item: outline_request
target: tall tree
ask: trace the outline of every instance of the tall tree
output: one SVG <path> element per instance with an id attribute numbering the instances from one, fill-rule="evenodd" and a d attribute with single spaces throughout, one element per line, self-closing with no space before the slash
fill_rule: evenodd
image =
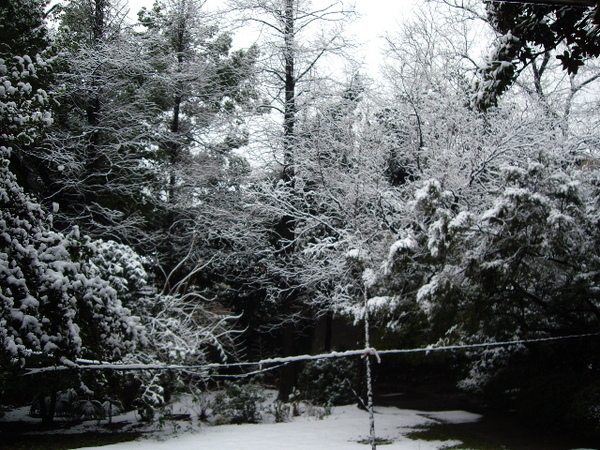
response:
<path id="1" fill-rule="evenodd" d="M 60 24 L 55 44 L 62 49 L 56 62 L 55 87 L 57 103 L 55 110 L 56 119 L 47 148 L 46 170 L 49 180 L 40 196 L 47 204 L 56 203 L 61 206 L 55 217 L 55 226 L 65 229 L 77 222 L 83 231 L 95 237 L 112 238 L 135 245 L 143 244 L 148 239 L 144 225 L 157 202 L 154 196 L 158 182 L 152 162 L 155 158 L 148 144 L 150 140 L 150 119 L 159 111 L 142 96 L 141 86 L 148 69 L 143 64 L 140 48 L 131 34 L 121 26 L 124 19 L 108 0 L 88 2 L 74 0 L 63 7 L 59 16 Z"/>
<path id="2" fill-rule="evenodd" d="M 272 194 L 260 189 L 255 201 L 265 203 L 265 209 L 275 216 L 271 217 L 270 230 L 265 230 L 269 237 L 268 243 L 272 250 L 270 265 L 278 266 L 277 270 L 269 271 L 270 280 L 263 279 L 275 302 L 281 324 L 282 352 L 287 355 L 297 352 L 299 329 L 295 319 L 309 314 L 303 307 L 306 292 L 298 276 L 302 269 L 298 259 L 301 249 L 297 218 L 303 208 L 303 189 L 304 181 L 299 178 L 298 171 L 302 143 L 299 134 L 299 114 L 308 113 L 315 94 L 314 85 L 318 66 L 330 55 L 345 45 L 342 35 L 335 26 L 352 13 L 344 11 L 342 5 L 332 4 L 319 8 L 300 0 L 283 0 L 274 2 L 259 0 L 242 0 L 232 2 L 233 7 L 241 14 L 241 19 L 254 24 L 268 36 L 261 49 L 265 57 L 264 75 L 268 88 L 265 92 L 266 101 L 263 107 L 279 114 L 277 121 L 279 129 L 267 145 L 272 148 L 277 164 L 281 169 L 279 176 L 281 184 L 277 186 L 277 194 L 281 200 L 279 205 L 274 204 Z M 290 365 L 284 368 L 281 375 L 280 398 L 285 400 L 291 394 L 296 378 L 295 368 Z"/>
<path id="3" fill-rule="evenodd" d="M 240 20 L 252 23 L 264 33 L 261 50 L 264 55 L 263 73 L 268 89 L 265 93 L 265 103 L 263 107 L 280 113 L 282 127 L 278 142 L 281 147 L 276 150 L 282 169 L 282 178 L 288 182 L 294 178 L 295 127 L 298 120 L 298 113 L 310 107 L 310 103 L 316 94 L 314 83 L 318 78 L 317 69 L 321 63 L 347 47 L 348 43 L 341 32 L 341 24 L 344 19 L 350 19 L 353 14 L 351 10 L 345 10 L 343 4 L 333 3 L 318 7 L 301 0 L 284 0 L 273 2 L 258 0 L 240 0 L 231 2 L 233 7 L 240 15 Z"/>
<path id="4" fill-rule="evenodd" d="M 186 255 L 201 201 L 215 187 L 214 183 L 230 162 L 236 159 L 230 151 L 246 143 L 247 137 L 239 123 L 256 98 L 253 83 L 253 66 L 257 57 L 257 48 L 232 51 L 232 37 L 220 31 L 208 14 L 202 10 L 203 3 L 195 0 L 173 0 L 155 3 L 152 10 L 143 9 L 138 16 L 144 28 L 140 35 L 145 51 L 144 57 L 153 71 L 145 86 L 148 97 L 161 112 L 153 120 L 155 130 L 153 137 L 161 162 L 161 169 L 164 182 L 164 213 L 156 219 L 156 225 L 165 231 L 160 245 L 163 258 L 160 262 L 167 274 Z"/>

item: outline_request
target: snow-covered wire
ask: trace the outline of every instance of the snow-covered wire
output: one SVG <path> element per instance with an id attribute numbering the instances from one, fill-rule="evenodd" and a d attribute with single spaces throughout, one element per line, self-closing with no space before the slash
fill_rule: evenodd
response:
<path id="1" fill-rule="evenodd" d="M 193 365 L 177 364 L 125 364 L 79 359 L 75 360 L 74 364 L 33 368 L 26 368 L 28 374 L 34 374 L 51 371 L 72 369 L 85 370 L 115 370 L 124 371 L 147 370 L 186 370 L 199 369 L 206 371 L 224 368 L 255 366 L 260 367 L 260 372 L 276 369 L 282 365 L 293 362 L 345 357 L 360 356 L 375 354 L 380 355 L 416 353 L 427 353 L 437 351 L 445 351 L 495 347 L 548 342 L 572 339 L 596 337 L 600 336 L 600 332 L 530 339 L 520 339 L 508 341 L 480 343 L 476 344 L 463 344 L 443 346 L 431 346 L 409 349 L 378 350 L 370 348 L 339 352 L 335 351 L 314 355 L 301 355 L 269 358 L 254 362 L 220 363 L 209 363 Z M 263 366 L 277 365 L 272 367 L 263 368 Z M 235 378 L 240 375 L 231 375 Z M 227 375 L 219 375 L 223 377 Z"/>

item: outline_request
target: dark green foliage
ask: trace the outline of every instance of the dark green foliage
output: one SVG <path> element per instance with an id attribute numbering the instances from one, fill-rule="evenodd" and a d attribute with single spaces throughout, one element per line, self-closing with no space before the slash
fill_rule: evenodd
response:
<path id="1" fill-rule="evenodd" d="M 316 405 L 329 406 L 335 406 L 353 403 L 358 401 L 358 392 L 360 392 L 360 369 L 357 361 L 350 358 L 330 358 L 320 360 L 307 362 L 299 376 L 298 388 L 300 398 L 308 400 Z"/>
<path id="2" fill-rule="evenodd" d="M 46 173 L 44 164 L 49 156 L 41 147 L 46 129 L 52 122 L 48 96 L 42 88 L 40 75 L 52 69 L 42 58 L 15 55 L 0 59 L 0 103 L 2 114 L 0 124 L 0 361 L 4 368 L 13 367 L 13 372 L 3 380 L 2 393 L 9 395 L 17 391 L 16 380 L 23 378 L 35 387 L 30 390 L 40 397 L 41 416 L 44 422 L 51 422 L 54 417 L 58 391 L 80 381 L 72 372 L 25 376 L 17 367 L 41 367 L 68 361 L 78 357 L 105 358 L 118 358 L 135 345 L 129 339 L 139 331 L 136 319 L 131 319 L 129 311 L 123 308 L 109 282 L 99 276 L 98 267 L 89 261 L 98 253 L 88 237 L 80 235 L 76 226 L 63 234 L 54 231 L 52 215 L 39 204 L 34 196 L 27 194 L 21 183 L 34 193 L 42 190 L 41 175 Z"/>
<path id="3" fill-rule="evenodd" d="M 585 366 L 581 360 L 586 358 L 580 354 L 587 354 L 589 358 L 597 346 L 598 338 L 594 338 L 589 342 L 585 339 L 577 339 L 560 343 L 529 345 L 527 350 L 511 356 L 503 368 L 499 368 L 482 392 L 485 402 L 491 406 L 513 411 L 530 424 L 561 429 L 567 428 L 583 436 L 600 436 L 600 429 L 598 425 L 600 398 L 600 387 L 598 383 L 598 372 L 592 364 Z"/>

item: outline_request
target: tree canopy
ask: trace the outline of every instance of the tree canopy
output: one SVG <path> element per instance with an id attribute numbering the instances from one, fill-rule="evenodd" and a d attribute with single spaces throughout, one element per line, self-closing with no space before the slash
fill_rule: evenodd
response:
<path id="1" fill-rule="evenodd" d="M 575 75 L 586 60 L 600 55 L 600 38 L 598 34 L 598 26 L 594 21 L 594 8 L 575 5 L 504 2 L 491 1 L 486 3 L 488 21 L 500 36 L 498 41 L 487 62 L 481 70 L 475 102 L 478 109 L 484 109 L 497 103 L 497 98 L 509 88 L 524 68 L 545 53 L 556 52 L 555 57 L 560 60 L 564 70 Z"/>

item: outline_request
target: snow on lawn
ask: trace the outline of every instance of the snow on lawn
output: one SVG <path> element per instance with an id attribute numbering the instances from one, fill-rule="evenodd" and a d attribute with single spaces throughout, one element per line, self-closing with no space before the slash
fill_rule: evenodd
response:
<path id="1" fill-rule="evenodd" d="M 253 450 L 280 449 L 284 450 L 323 449 L 329 450 L 356 449 L 365 449 L 370 447 L 358 441 L 368 440 L 369 426 L 369 414 L 355 406 L 332 407 L 332 413 L 320 420 L 313 417 L 302 416 L 286 423 L 205 426 L 194 432 L 183 432 L 176 437 L 164 437 L 160 440 L 145 439 L 102 447 L 108 450 L 131 450 L 135 449 L 154 450 L 176 449 L 181 450 L 221 450 L 236 449 Z M 442 421 L 447 422 L 460 422 L 478 420 L 479 416 L 461 411 L 450 411 L 442 413 L 427 413 L 411 410 L 403 410 L 391 407 L 377 407 L 375 416 L 377 437 L 393 441 L 390 445 L 379 445 L 382 449 L 397 450 L 432 450 L 460 443 L 456 441 L 425 441 L 409 439 L 403 436 L 414 428 Z"/>

